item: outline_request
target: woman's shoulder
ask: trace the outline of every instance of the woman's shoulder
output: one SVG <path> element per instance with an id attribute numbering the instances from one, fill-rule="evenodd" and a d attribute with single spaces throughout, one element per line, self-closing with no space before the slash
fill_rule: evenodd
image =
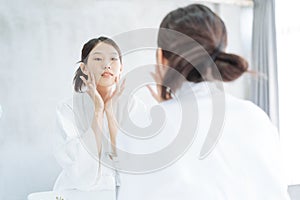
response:
<path id="1" fill-rule="evenodd" d="M 70 120 L 75 122 L 78 117 L 82 118 L 83 117 L 87 117 L 91 110 L 93 105 L 89 102 L 88 96 L 84 93 L 79 93 L 75 92 L 72 97 L 70 97 L 63 99 L 57 103 L 56 110 L 56 114 L 59 121 L 61 121 Z"/>
<path id="2" fill-rule="evenodd" d="M 61 114 L 71 112 L 73 109 L 73 102 L 71 97 L 63 99 L 62 100 L 58 102 L 56 106 L 56 110 L 57 114 Z"/>
<path id="3" fill-rule="evenodd" d="M 227 94 L 226 97 L 226 98 L 228 109 L 235 111 L 240 111 L 238 112 L 244 113 L 248 116 L 259 116 L 265 118 L 269 118 L 268 116 L 261 108 L 251 101 L 246 99 L 241 99 Z"/>
<path id="4" fill-rule="evenodd" d="M 230 96 L 232 97 L 227 97 L 227 101 L 228 101 L 227 105 L 226 114 L 226 120 L 229 124 L 233 124 L 237 127 L 242 127 L 244 131 L 252 131 L 252 134 L 254 134 L 254 130 L 261 130 L 270 131 L 275 133 L 277 130 L 275 126 L 272 122 L 270 118 L 264 110 L 263 110 L 258 106 L 249 100 L 245 100 L 234 97 Z"/>

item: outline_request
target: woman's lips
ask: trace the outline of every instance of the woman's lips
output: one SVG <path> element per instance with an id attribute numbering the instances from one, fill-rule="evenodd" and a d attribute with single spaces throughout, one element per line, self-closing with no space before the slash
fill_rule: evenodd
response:
<path id="1" fill-rule="evenodd" d="M 109 72 L 104 72 L 104 74 L 103 72 L 101 76 L 104 77 L 108 77 L 113 76 L 113 74 Z"/>

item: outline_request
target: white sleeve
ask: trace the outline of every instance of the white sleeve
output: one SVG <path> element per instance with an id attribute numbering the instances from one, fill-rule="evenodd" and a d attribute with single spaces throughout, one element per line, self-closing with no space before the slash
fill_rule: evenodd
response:
<path id="1" fill-rule="evenodd" d="M 74 113 L 72 108 L 73 107 L 66 103 L 60 104 L 57 109 L 57 119 L 60 133 L 63 138 L 62 143 L 58 145 L 55 151 L 55 156 L 58 162 L 63 169 L 63 171 L 60 175 L 55 184 L 54 189 L 55 190 L 72 189 L 76 188 L 77 189 L 87 190 L 95 182 L 98 172 L 99 165 L 96 140 L 92 129 L 89 128 L 83 133 L 79 131 L 77 123 L 75 122 Z"/>

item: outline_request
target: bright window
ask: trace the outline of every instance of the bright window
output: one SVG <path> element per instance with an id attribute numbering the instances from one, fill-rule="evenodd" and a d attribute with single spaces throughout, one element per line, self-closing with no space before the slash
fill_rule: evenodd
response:
<path id="1" fill-rule="evenodd" d="M 300 105 L 300 53 L 300 12 L 299 10 L 300 2 L 291 0 L 276 0 L 276 15 L 277 37 L 278 68 L 279 94 L 279 105 L 280 127 L 280 133 L 286 168 L 289 184 L 300 184 Z"/>

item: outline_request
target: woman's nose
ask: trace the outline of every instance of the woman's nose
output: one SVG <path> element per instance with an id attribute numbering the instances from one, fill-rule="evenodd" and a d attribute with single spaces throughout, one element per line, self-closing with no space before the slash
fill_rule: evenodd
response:
<path id="1" fill-rule="evenodd" d="M 103 69 L 106 69 L 110 70 L 111 68 L 111 66 L 109 65 L 105 65 L 105 68 Z"/>

